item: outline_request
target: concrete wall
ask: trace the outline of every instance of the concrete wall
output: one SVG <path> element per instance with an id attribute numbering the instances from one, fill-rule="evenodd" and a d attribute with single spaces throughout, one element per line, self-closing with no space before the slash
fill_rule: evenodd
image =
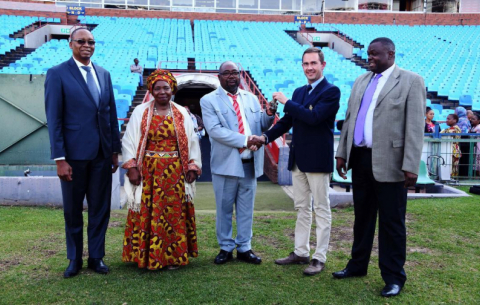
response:
<path id="1" fill-rule="evenodd" d="M 58 177 L 0 177 L 0 205 L 25 206 L 55 206 L 62 207 L 63 204 L 60 181 Z M 119 176 L 120 170 L 116 170 L 118 171 L 113 175 L 111 205 L 111 209 L 120 209 L 122 208 L 120 200 L 120 181 Z M 87 206 L 86 201 L 85 201 L 83 206 Z"/>
<path id="2" fill-rule="evenodd" d="M 25 38 L 25 48 L 37 48 L 41 46 L 41 45 L 45 43 L 45 34 L 47 37 L 47 41 L 51 40 L 51 35 L 66 35 L 68 36 L 72 27 L 71 25 L 47 25 L 33 32 L 26 35 Z"/>
<path id="3" fill-rule="evenodd" d="M 353 46 L 341 38 L 334 34 L 328 33 L 308 33 L 309 37 L 313 37 L 311 38 L 314 39 L 314 37 L 320 37 L 320 42 L 327 43 L 328 43 L 328 47 L 334 50 L 345 57 L 348 58 L 352 57 L 353 51 Z M 299 35 L 307 36 L 306 35 L 308 34 L 304 33 L 303 34 L 299 33 Z"/>

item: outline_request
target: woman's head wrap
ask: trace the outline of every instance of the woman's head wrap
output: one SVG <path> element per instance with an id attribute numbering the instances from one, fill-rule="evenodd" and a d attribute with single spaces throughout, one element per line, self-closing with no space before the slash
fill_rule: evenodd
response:
<path id="1" fill-rule="evenodd" d="M 174 76 L 167 70 L 158 69 L 153 72 L 150 75 L 147 79 L 147 83 L 149 92 L 153 95 L 153 90 L 154 84 L 158 81 L 166 81 L 169 85 L 172 91 L 173 96 L 177 91 L 177 82 Z"/>

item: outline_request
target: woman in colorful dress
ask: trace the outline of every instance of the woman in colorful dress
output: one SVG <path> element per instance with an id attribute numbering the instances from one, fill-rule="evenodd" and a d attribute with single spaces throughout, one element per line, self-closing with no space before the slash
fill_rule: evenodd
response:
<path id="1" fill-rule="evenodd" d="M 451 177 L 457 177 L 459 173 L 459 162 L 462 155 L 461 152 L 460 147 L 458 142 L 452 142 L 452 168 Z M 450 127 L 441 131 L 441 133 L 462 133 L 462 130 L 458 127 L 457 122 L 458 124 L 458 116 L 455 114 L 451 114 L 447 116 L 447 119 L 446 124 Z M 460 136 L 455 136 L 453 137 L 460 140 Z"/>
<path id="2" fill-rule="evenodd" d="M 429 107 L 426 107 L 426 111 L 425 118 L 426 116 L 425 123 L 425 128 L 424 132 L 427 133 L 433 133 L 435 130 L 435 126 L 436 122 L 434 120 L 433 122 L 434 114 L 434 110 Z"/>
<path id="3" fill-rule="evenodd" d="M 476 112 L 473 112 L 470 118 L 471 128 L 469 132 L 472 133 L 480 133 L 480 113 Z M 475 154 L 474 160 L 475 164 L 474 169 L 475 172 L 477 177 L 480 176 L 480 142 L 477 142 L 475 146 L 474 152 Z"/>
<path id="4" fill-rule="evenodd" d="M 132 114 L 122 141 L 122 150 L 124 161 L 123 168 L 128 169 L 124 187 L 127 193 L 128 213 L 123 244 L 122 261 L 138 263 L 138 267 L 153 270 L 165 268 L 174 269 L 189 264 L 189 257 L 197 257 L 198 253 L 194 206 L 193 201 L 195 189 L 194 182 L 201 173 L 201 159 L 199 143 L 191 118 L 185 108 L 171 101 L 171 97 L 177 92 L 177 82 L 173 75 L 167 70 L 156 70 L 148 77 L 147 84 L 153 99 L 136 107 Z"/>

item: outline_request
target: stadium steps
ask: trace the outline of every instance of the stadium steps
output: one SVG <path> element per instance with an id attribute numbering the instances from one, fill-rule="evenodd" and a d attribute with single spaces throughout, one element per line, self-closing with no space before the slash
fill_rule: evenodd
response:
<path id="1" fill-rule="evenodd" d="M 358 66 L 359 66 L 367 70 L 369 70 L 368 62 L 360 57 L 361 56 L 353 55 L 352 58 L 349 59 Z"/>
<path id="2" fill-rule="evenodd" d="M 345 34 L 339 31 L 340 32 L 331 32 L 335 35 L 340 38 L 344 40 L 355 47 L 355 48 L 359 48 L 363 49 L 365 46 L 358 42 L 354 40 Z"/>
<path id="3" fill-rule="evenodd" d="M 127 118 L 130 118 L 135 107 L 141 104 L 147 91 L 147 86 L 146 82 L 147 80 L 147 76 L 144 76 L 144 84 L 143 88 L 139 87 L 138 87 L 129 110 L 127 114 Z M 126 129 L 126 125 L 128 124 L 128 121 L 121 125 L 120 139 L 121 137 L 122 139 Z"/>
<path id="4" fill-rule="evenodd" d="M 444 109 L 453 109 L 458 106 L 459 102 L 459 101 L 448 100 L 448 98 L 446 97 L 438 96 L 438 93 L 434 91 L 428 91 L 427 89 L 427 98 L 430 99 L 433 104 L 438 104 L 442 105 Z M 367 70 L 368 71 L 369 69 L 368 62 L 360 57 L 356 55 L 353 56 L 353 57 L 349 59 L 357 65 Z"/>
<path id="5" fill-rule="evenodd" d="M 32 32 L 37 29 L 40 28 L 40 24 L 37 20 L 37 22 L 31 24 L 9 35 L 10 38 L 24 38 L 25 34 L 24 36 L 25 31 L 29 33 Z"/>
<path id="6" fill-rule="evenodd" d="M 18 60 L 22 58 L 35 51 L 37 49 L 31 48 L 25 48 L 23 44 L 13 50 L 9 52 L 8 52 L 4 55 L 0 55 L 0 69 L 4 67 L 8 66 L 12 63 L 14 63 Z"/>

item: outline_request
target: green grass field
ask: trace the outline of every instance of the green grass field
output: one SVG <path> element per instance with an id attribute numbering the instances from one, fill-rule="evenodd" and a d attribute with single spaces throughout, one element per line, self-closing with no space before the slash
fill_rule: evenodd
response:
<path id="1" fill-rule="evenodd" d="M 196 202 L 199 249 L 199 257 L 191 260 L 191 265 L 172 271 L 142 271 L 132 264 L 125 264 L 121 262 L 122 242 L 126 211 L 113 211 L 107 236 L 106 262 L 111 268 L 111 274 L 103 276 L 84 268 L 76 278 L 63 279 L 62 275 L 67 264 L 62 210 L 42 207 L 0 207 L 0 304 L 206 304 L 423 304 L 452 303 L 475 304 L 480 302 L 480 195 L 467 198 L 417 200 L 409 201 L 407 218 L 408 236 L 408 252 L 406 268 L 408 280 L 401 296 L 386 300 L 378 295 L 383 285 L 378 266 L 378 258 L 375 245 L 368 277 L 334 281 L 330 273 L 344 268 L 349 256 L 352 239 L 353 209 L 333 210 L 333 225 L 326 269 L 315 277 L 305 277 L 302 272 L 305 266 L 276 266 L 273 259 L 285 256 L 292 250 L 295 219 L 292 202 L 278 186 L 267 183 L 259 183 L 254 226 L 253 250 L 264 259 L 262 265 L 251 265 L 236 261 L 219 266 L 213 264 L 213 260 L 219 249 L 216 242 L 214 204 L 211 184 L 199 184 Z"/>

